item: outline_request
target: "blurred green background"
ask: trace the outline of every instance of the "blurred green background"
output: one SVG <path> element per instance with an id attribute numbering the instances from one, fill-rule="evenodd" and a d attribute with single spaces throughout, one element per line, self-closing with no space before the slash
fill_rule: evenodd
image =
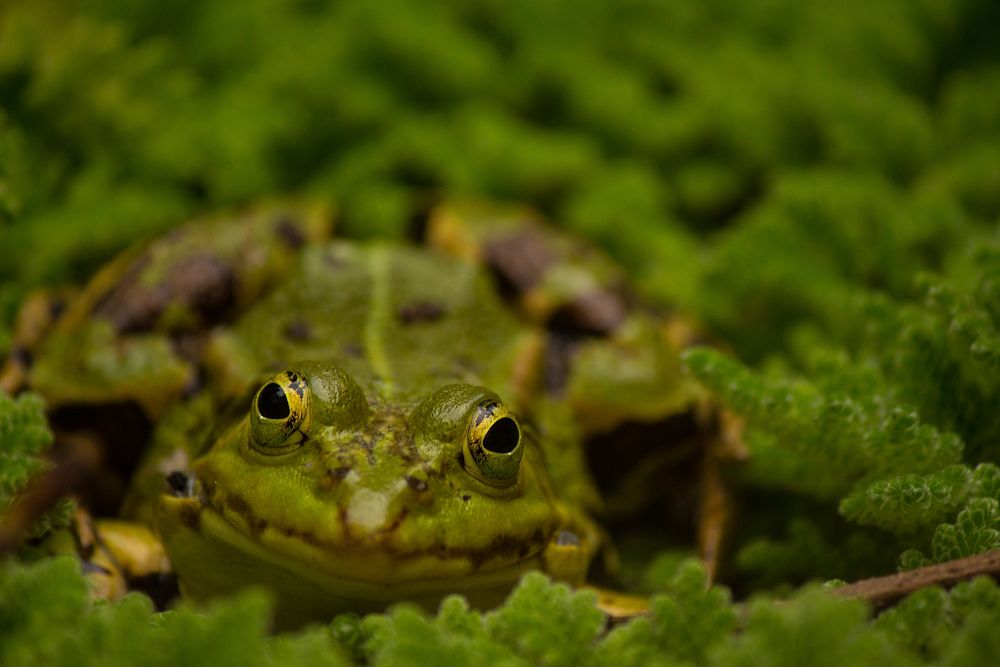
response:
<path id="1" fill-rule="evenodd" d="M 754 2 L 339 2 L 268 0 L 158 3 L 141 0 L 4 2 L 0 15 L 0 271 L 7 320 L 24 287 L 81 278 L 120 247 L 195 214 L 276 193 L 309 192 L 337 202 L 346 235 L 396 235 L 440 193 L 473 193 L 532 203 L 563 224 L 595 239 L 628 265 L 647 291 L 704 316 L 748 358 L 756 361 L 783 343 L 782 333 L 855 285 L 908 295 L 917 269 L 939 268 L 963 248 L 963 239 L 995 223 L 1000 209 L 1000 78 L 996 33 L 1000 12 L 989 0 L 941 1 Z"/>
<path id="2" fill-rule="evenodd" d="M 343 235 L 403 237 L 433 201 L 453 194 L 529 203 L 560 225 L 597 242 L 625 265 L 649 300 L 679 307 L 732 346 L 733 358 L 702 350 L 687 359 L 692 371 L 748 421 L 753 461 L 734 478 L 742 509 L 728 572 L 739 591 L 789 586 L 808 579 L 851 578 L 1000 548 L 1000 306 L 1000 5 L 990 0 L 690 1 L 386 1 L 244 0 L 149 2 L 142 0 L 9 0 L 0 5 L 0 354 L 6 352 L 12 320 L 25 294 L 39 286 L 81 281 L 117 250 L 194 215 L 297 192 L 334 202 Z M 642 561 L 628 576 L 636 588 L 663 591 L 680 560 L 639 546 Z M 951 655 L 933 635 L 934 617 L 917 614 L 906 636 L 924 641 L 922 660 Z M 812 601 L 814 628 L 861 623 L 863 612 L 832 611 Z M 993 593 L 979 591 L 961 609 L 1000 608 Z M 965 617 L 939 598 L 922 600 L 956 624 Z M 791 630 L 764 611 L 775 640 Z M 667 653 L 701 663 L 702 653 Z"/>

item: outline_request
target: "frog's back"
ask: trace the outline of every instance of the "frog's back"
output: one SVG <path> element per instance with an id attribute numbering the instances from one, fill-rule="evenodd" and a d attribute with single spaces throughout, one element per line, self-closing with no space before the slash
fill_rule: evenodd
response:
<path id="1" fill-rule="evenodd" d="M 301 360 L 329 360 L 394 401 L 416 400 L 434 388 L 453 382 L 488 385 L 502 393 L 530 335 L 501 301 L 481 268 L 423 248 L 399 245 L 337 242 L 304 251 L 299 268 L 237 322 L 233 330 L 262 373 L 282 368 Z"/>

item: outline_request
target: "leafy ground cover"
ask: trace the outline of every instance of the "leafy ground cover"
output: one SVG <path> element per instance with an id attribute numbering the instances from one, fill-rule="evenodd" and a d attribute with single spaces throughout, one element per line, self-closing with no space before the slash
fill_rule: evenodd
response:
<path id="1" fill-rule="evenodd" d="M 595 240 L 626 265 L 649 300 L 677 305 L 728 342 L 735 355 L 696 349 L 686 359 L 691 371 L 747 420 L 751 462 L 735 473 L 741 515 L 726 576 L 740 595 L 783 592 L 807 580 L 852 579 L 1000 548 L 1000 236 L 1000 46 L 995 37 L 1000 10 L 988 0 L 793 2 L 476 2 L 460 0 L 321 3 L 277 0 L 153 3 L 132 0 L 36 1 L 0 6 L 0 354 L 6 354 L 14 313 L 27 292 L 37 287 L 81 280 L 118 249 L 193 215 L 277 193 L 303 193 L 336 201 L 347 236 L 403 236 L 427 202 L 447 192 L 533 203 L 559 224 Z M 484 616 L 450 600 L 433 618 L 408 608 L 280 638 L 266 639 L 267 600 L 252 596 L 203 612 L 182 609 L 160 616 L 138 595 L 112 606 L 87 602 L 81 577 L 63 560 L 5 564 L 0 572 L 0 663 L 146 661 L 243 663 L 438 662 L 740 664 L 816 662 L 982 664 L 995 655 L 1000 595 L 989 580 L 918 593 L 872 621 L 863 606 L 807 589 L 780 605 L 763 598 L 734 606 L 723 588 L 701 591 L 697 571 L 674 554 L 639 549 L 627 562 L 634 587 L 658 593 L 654 616 L 605 631 L 587 596 L 529 577 L 503 608 Z M 50 439 L 36 398 L 0 399 L 0 508 L 43 465 L 38 457 Z M 37 531 L 65 519 L 62 506 Z M 549 636 L 575 637 L 553 650 Z"/>

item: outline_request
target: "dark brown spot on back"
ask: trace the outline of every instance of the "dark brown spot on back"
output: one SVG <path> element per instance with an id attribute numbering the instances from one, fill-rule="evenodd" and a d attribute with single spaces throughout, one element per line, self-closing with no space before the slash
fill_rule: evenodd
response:
<path id="1" fill-rule="evenodd" d="M 214 255 L 200 254 L 180 259 L 165 268 L 160 280 L 150 286 L 139 278 L 149 262 L 148 252 L 134 261 L 116 285 L 99 300 L 92 311 L 95 315 L 111 322 L 118 332 L 127 333 L 150 331 L 156 327 L 163 312 L 171 305 L 187 306 L 207 324 L 221 320 L 236 300 L 236 277 L 233 268 Z"/>
<path id="2" fill-rule="evenodd" d="M 308 322 L 300 319 L 290 321 L 286 324 L 283 330 L 285 336 L 291 340 L 298 342 L 309 342 L 312 338 L 312 329 Z"/>
<path id="3" fill-rule="evenodd" d="M 274 231 L 278 238 L 287 246 L 292 249 L 299 249 L 305 242 L 305 238 L 301 230 L 297 221 L 287 215 L 283 215 L 274 222 Z"/>
<path id="4" fill-rule="evenodd" d="M 175 337 L 171 340 L 172 348 L 177 354 L 181 358 L 193 364 L 197 364 L 200 361 L 206 340 L 205 334 L 198 332 L 185 332 Z"/>
<path id="5" fill-rule="evenodd" d="M 559 308 L 550 317 L 549 324 L 554 330 L 579 332 L 584 334 L 601 335 L 610 333 L 621 325 L 627 317 L 628 305 L 626 297 L 617 291 L 605 289 L 580 296 Z"/>
<path id="6" fill-rule="evenodd" d="M 535 230 L 528 229 L 512 235 L 504 236 L 489 241 L 483 248 L 489 266 L 499 280 L 501 291 L 507 295 L 512 296 L 528 290 L 538 284 L 545 272 L 556 259 L 546 245 L 546 241 L 543 235 Z"/>
<path id="7" fill-rule="evenodd" d="M 400 306 L 397 311 L 397 317 L 404 324 L 412 324 L 437 321 L 445 314 L 445 308 L 441 304 L 429 301 L 418 301 Z"/>
<path id="8" fill-rule="evenodd" d="M 579 338 L 561 333 L 553 332 L 547 337 L 542 372 L 544 385 L 547 392 L 554 396 L 561 396 L 565 389 L 571 369 L 573 358 L 579 346 Z"/>

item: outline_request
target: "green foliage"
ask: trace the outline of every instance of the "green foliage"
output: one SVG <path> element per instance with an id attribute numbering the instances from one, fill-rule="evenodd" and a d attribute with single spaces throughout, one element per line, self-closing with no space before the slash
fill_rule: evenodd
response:
<path id="1" fill-rule="evenodd" d="M 371 636 L 365 646 L 366 654 L 377 664 L 485 664 L 536 664 L 554 667 L 576 665 L 587 658 L 605 622 L 604 616 L 594 605 L 596 596 L 587 592 L 571 592 L 565 584 L 552 584 L 544 575 L 527 574 L 502 608 L 485 615 L 470 611 L 463 598 L 454 596 L 444 601 L 436 618 L 430 619 L 415 607 L 399 606 L 385 616 L 377 615 L 366 617 L 361 628 Z"/>
<path id="2" fill-rule="evenodd" d="M 470 611 L 463 598 L 453 597 L 444 601 L 438 619 L 430 619 L 416 607 L 400 606 L 387 615 L 366 617 L 362 627 L 371 636 L 365 648 L 372 662 L 391 665 L 421 665 L 430 662 L 445 665 L 525 664 L 509 648 L 488 641 L 481 616 Z"/>
<path id="3" fill-rule="evenodd" d="M 1000 500 L 1000 468 L 990 463 L 984 463 L 971 470 L 965 465 L 948 466 L 937 473 L 925 475 L 907 475 L 878 481 L 847 496 L 840 504 L 840 511 L 845 517 L 864 525 L 871 525 L 903 535 L 932 528 L 955 514 L 973 498 Z"/>
<path id="4" fill-rule="evenodd" d="M 990 623 L 995 624 L 1000 610 L 1000 592 L 994 582 L 984 577 L 958 585 L 948 594 L 937 588 L 929 588 L 913 594 L 880 616 L 873 624 L 876 630 L 884 633 L 891 642 L 915 658 L 921 658 L 925 663 L 951 665 L 976 664 L 998 648 L 996 633 L 988 630 Z"/>
<path id="5" fill-rule="evenodd" d="M 914 294 L 896 299 L 876 293 L 847 295 L 837 304 L 853 316 L 830 324 L 839 348 L 809 326 L 799 324 L 790 336 L 790 355 L 756 372 L 714 351 L 698 350 L 688 356 L 689 368 L 726 403 L 750 419 L 747 438 L 754 456 L 745 476 L 751 484 L 794 491 L 827 501 L 839 499 L 838 512 L 850 521 L 894 533 L 898 539 L 906 568 L 997 548 L 996 504 L 997 468 L 993 465 L 1000 436 L 995 418 L 1000 341 L 997 332 L 996 251 L 993 241 L 977 241 L 945 277 L 916 276 Z M 744 566 L 759 567 L 781 555 L 786 562 L 824 563 L 823 552 L 835 547 L 815 539 L 781 544 L 757 539 L 739 553 Z M 808 523 L 819 519 L 814 515 L 798 525 L 796 538 L 817 534 Z M 810 316 L 819 324 L 829 316 L 821 309 Z M 878 261 L 872 266 L 900 265 Z"/>
<path id="6" fill-rule="evenodd" d="M 754 374 L 726 355 L 710 349 L 696 349 L 685 357 L 693 374 L 734 410 L 748 418 L 752 426 L 766 433 L 773 445 L 790 451 L 799 465 L 794 477 L 771 481 L 820 498 L 842 495 L 857 484 L 899 474 L 932 472 L 961 460 L 962 443 L 954 434 L 943 433 L 921 422 L 914 412 L 886 403 L 880 396 L 850 395 L 850 383 L 844 383 L 845 390 L 837 392 L 833 386 L 823 391 L 808 382 L 766 378 Z"/>
<path id="7" fill-rule="evenodd" d="M 963 444 L 957 435 L 920 423 L 917 413 L 904 406 L 905 388 L 877 380 L 862 385 L 851 380 L 855 371 L 850 364 L 812 365 L 821 372 L 821 386 L 784 377 L 768 377 L 751 372 L 732 359 L 712 350 L 696 350 L 686 356 L 691 371 L 733 409 L 749 418 L 751 430 L 747 437 L 754 456 L 745 477 L 753 484 L 786 489 L 824 501 L 839 498 L 839 513 L 856 524 L 874 526 L 897 534 L 903 547 L 931 547 L 929 558 L 910 548 L 900 557 L 905 568 L 981 553 L 1000 546 L 1000 506 L 996 497 L 999 469 L 989 462 L 973 468 L 959 463 Z M 798 519 L 786 541 L 754 540 L 739 552 L 740 563 L 749 570 L 777 570 L 776 562 L 789 565 L 785 575 L 795 577 L 793 563 L 813 567 L 812 575 L 842 576 L 843 572 L 828 558 L 837 548 L 823 539 L 815 527 L 816 516 Z M 907 348 L 894 348 L 891 360 L 907 352 Z M 857 534 L 841 535 L 839 541 L 858 539 Z M 971 404 L 966 410 L 987 408 Z"/>
<path id="8" fill-rule="evenodd" d="M 871 286 L 904 295 L 912 292 L 912 277 L 920 268 L 936 267 L 942 260 L 941 252 L 958 239 L 965 228 L 960 213 L 950 201 L 909 198 L 885 180 L 865 173 L 846 173 L 837 170 L 809 171 L 778 176 L 769 195 L 726 231 L 713 250 L 702 285 L 708 297 L 704 309 L 712 324 L 740 343 L 743 354 L 754 359 L 775 348 L 775 335 L 789 340 L 795 325 L 808 320 L 835 331 L 842 329 L 844 310 L 849 311 L 861 288 Z M 748 321 L 756 323 L 752 330 L 745 326 Z"/>
<path id="9" fill-rule="evenodd" d="M 928 559 L 915 550 L 908 550 L 901 555 L 901 562 L 904 568 L 910 568 L 978 554 L 1000 548 L 1000 503 L 994 498 L 974 498 L 967 503 L 965 507 L 958 515 L 954 523 L 943 523 L 936 527 L 931 544 L 931 555 Z"/>
<path id="10" fill-rule="evenodd" d="M 14 399 L 0 392 L 0 445 L 3 455 L 3 465 L 0 469 L 0 509 L 6 511 L 14 495 L 26 485 L 31 476 L 43 469 L 45 465 L 40 456 L 52 443 L 52 435 L 48 428 L 44 415 L 44 407 L 40 398 L 32 394 L 24 394 Z"/>
<path id="11" fill-rule="evenodd" d="M 0 4 L 0 355 L 8 354 L 17 306 L 34 287 L 82 280 L 118 249 L 192 215 L 278 194 L 306 193 L 334 201 L 345 235 L 401 237 L 441 194 L 531 202 L 572 232 L 592 238 L 624 264 L 655 307 L 668 302 L 702 322 L 735 353 L 693 351 L 687 365 L 719 399 L 747 418 L 751 460 L 730 476 L 742 502 L 727 575 L 745 591 L 828 577 L 848 578 L 939 561 L 1000 546 L 1000 331 L 1000 59 L 995 32 L 1000 10 L 984 0 L 799 2 L 513 1 L 284 2 L 279 0 L 153 3 L 130 0 L 25 0 Z M 130 662 L 268 664 L 528 663 L 795 664 L 806 662 L 977 664 L 996 655 L 997 592 L 988 581 L 917 594 L 871 624 L 861 608 L 810 591 L 782 606 L 758 600 L 743 617 L 719 588 L 706 592 L 677 557 L 690 543 L 658 556 L 628 554 L 634 587 L 661 591 L 652 615 L 606 633 L 587 596 L 529 577 L 503 608 L 485 616 L 450 598 L 435 617 L 410 607 L 293 636 L 265 640 L 266 604 L 252 596 L 202 614 L 187 609 L 157 615 L 140 596 L 110 606 L 87 603 L 83 581 L 66 561 L 3 567 L 0 664 Z M 37 397 L 0 397 L 0 513 L 43 465 L 50 438 Z M 65 501 L 33 527 L 32 538 L 66 522 L 70 505 Z"/>
<path id="12" fill-rule="evenodd" d="M 31 478 L 46 469 L 47 465 L 41 455 L 52 445 L 53 437 L 45 420 L 43 403 L 37 395 L 28 393 L 12 398 L 0 391 L 0 517 L 9 511 L 19 492 L 23 491 Z M 38 518 L 29 530 L 29 537 L 40 537 L 54 528 L 68 525 L 73 506 L 69 499 L 61 499 L 56 506 Z"/>
<path id="13" fill-rule="evenodd" d="M 614 629 L 597 645 L 593 655 L 593 664 L 597 666 L 704 663 L 712 647 L 720 643 L 736 626 L 737 615 L 730 602 L 729 592 L 722 587 L 708 588 L 703 569 L 697 564 L 689 560 L 676 574 L 668 587 L 665 595 L 654 596 L 651 601 L 651 616 L 635 619 Z"/>
<path id="14" fill-rule="evenodd" d="M 843 515 L 856 522 L 906 534 L 939 523 L 957 510 L 966 499 L 972 482 L 969 469 L 961 465 L 955 465 L 928 475 L 906 475 L 874 482 L 859 492 L 855 492 L 844 498 L 840 505 L 840 510 Z"/>
<path id="15" fill-rule="evenodd" d="M 941 429 L 959 434 L 968 447 L 964 458 L 970 462 L 995 459 L 1000 441 L 1000 428 L 993 417 L 992 401 L 1000 389 L 997 370 L 1000 365 L 1000 338 L 994 321 L 999 303 L 991 286 L 1000 263 L 991 243 L 974 244 L 971 253 L 964 253 L 956 259 L 961 262 L 958 275 L 950 280 L 921 276 L 918 282 L 922 295 L 921 301 L 896 303 L 873 295 L 863 304 L 860 322 L 865 329 L 858 342 L 859 353 L 873 358 L 894 390 L 896 400 L 918 411 L 923 419 Z"/>
<path id="16" fill-rule="evenodd" d="M 543 575 L 531 574 L 525 576 L 520 585 L 510 596 L 503 607 L 485 617 L 488 635 L 495 641 L 511 648 L 534 664 L 569 667 L 577 664 L 586 657 L 592 644 L 604 629 L 605 619 L 603 614 L 595 608 L 595 596 L 588 592 L 573 592 L 564 584 L 552 585 Z M 559 637 L 560 642 L 552 642 L 553 637 Z M 551 632 L 554 627 L 560 629 L 555 633 Z"/>
<path id="17" fill-rule="evenodd" d="M 866 616 L 865 606 L 857 602 L 835 601 L 826 594 L 816 590 L 808 590 L 790 605 L 780 607 L 769 601 L 751 602 L 746 630 L 738 636 L 715 657 L 718 665 L 845 665 L 914 664 L 900 661 L 901 656 L 879 633 L 871 632 L 863 623 Z"/>
<path id="18" fill-rule="evenodd" d="M 325 631 L 306 631 L 295 637 L 266 639 L 269 606 L 264 595 L 252 592 L 201 612 L 185 608 L 158 615 L 147 596 L 132 593 L 116 604 L 91 603 L 87 587 L 75 558 L 53 558 L 27 567 L 6 563 L 0 573 L 0 663 L 14 667 L 42 664 L 53 665 L 181 665 L 320 665 L 350 664 Z"/>
<path id="19" fill-rule="evenodd" d="M 815 507 L 798 507 L 789 518 L 780 514 L 770 518 L 770 523 L 780 527 L 769 532 L 759 530 L 743 543 L 735 554 L 735 563 L 741 572 L 747 574 L 755 588 L 768 588 L 794 582 L 820 578 L 854 579 L 886 573 L 895 566 L 896 555 L 887 544 L 884 536 L 873 531 L 854 528 L 830 512 L 824 512 Z M 788 502 L 788 498 L 779 496 L 777 501 Z"/>
<path id="20" fill-rule="evenodd" d="M 342 616 L 328 626 L 316 626 L 276 637 L 267 637 L 269 605 L 265 596 L 253 592 L 199 611 L 185 606 L 159 615 L 146 597 L 134 593 L 115 603 L 91 603 L 85 580 L 73 559 L 57 558 L 27 566 L 6 562 L 0 570 L 0 659 L 4 665 L 191 665 L 310 666 L 367 664 L 375 667 L 424 664 L 459 665 L 693 665 L 988 664 L 997 649 L 995 627 L 1000 618 L 1000 588 L 985 577 L 958 585 L 950 594 L 935 588 L 919 591 L 870 622 L 864 603 L 839 599 L 810 587 L 785 600 L 755 599 L 744 610 L 732 603 L 725 588 L 706 588 L 703 570 L 693 562 L 682 567 L 664 594 L 654 597 L 650 616 L 633 619 L 602 635 L 603 617 L 595 608 L 593 594 L 573 593 L 539 575 L 528 575 L 504 605 L 489 614 L 470 610 L 461 597 L 449 597 L 433 617 L 416 607 L 400 604 L 384 615 Z"/>

